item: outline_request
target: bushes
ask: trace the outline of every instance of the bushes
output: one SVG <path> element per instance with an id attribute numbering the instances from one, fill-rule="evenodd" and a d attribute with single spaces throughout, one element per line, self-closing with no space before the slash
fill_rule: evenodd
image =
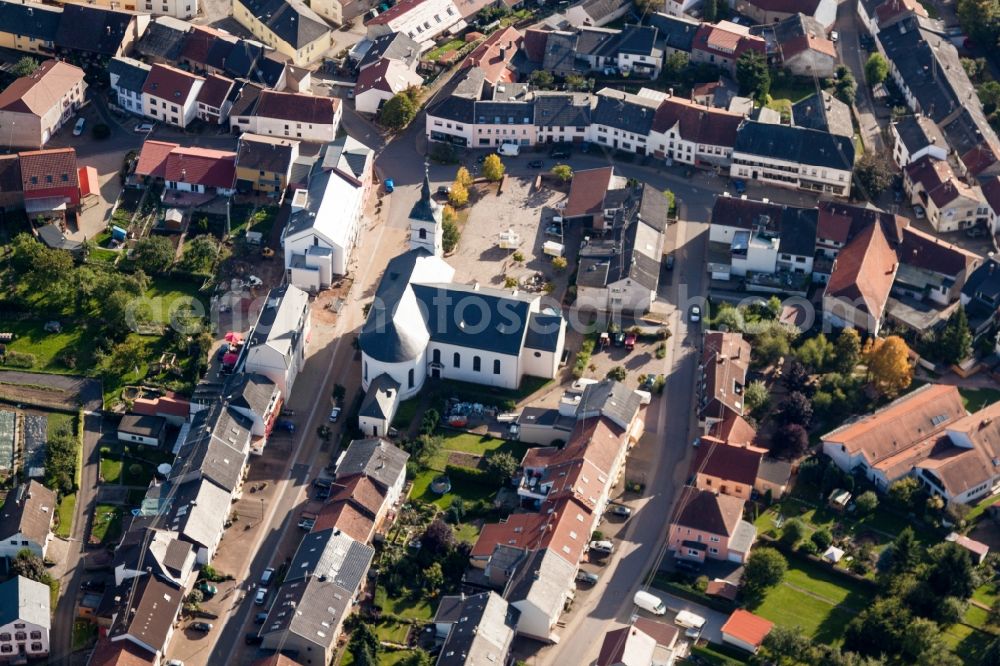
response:
<path id="1" fill-rule="evenodd" d="M 14 368 L 29 369 L 35 366 L 37 360 L 35 354 L 13 351 L 7 351 L 2 358 L 4 365 Z"/>
<path id="2" fill-rule="evenodd" d="M 489 472 L 482 470 L 459 466 L 450 464 L 446 464 L 445 469 L 445 473 L 452 482 L 459 481 L 480 485 L 492 485 L 493 480 Z"/>
<path id="3" fill-rule="evenodd" d="M 581 378 L 589 366 L 595 344 L 593 340 L 588 338 L 582 343 L 580 351 L 578 352 L 576 361 L 574 365 L 572 373 L 575 378 Z"/>

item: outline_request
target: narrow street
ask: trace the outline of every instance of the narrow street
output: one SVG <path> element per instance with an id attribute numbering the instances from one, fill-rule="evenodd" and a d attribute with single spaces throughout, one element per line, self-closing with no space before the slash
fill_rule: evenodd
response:
<path id="1" fill-rule="evenodd" d="M 858 115 L 859 128 L 866 150 L 876 149 L 884 150 L 884 143 L 870 86 L 866 83 L 864 66 L 869 54 L 861 48 L 859 38 L 865 31 L 858 18 L 856 4 L 860 0 L 841 0 L 838 7 L 835 27 L 839 34 L 837 49 L 840 59 L 851 71 L 858 85 L 858 92 L 855 99 L 855 105 Z"/>

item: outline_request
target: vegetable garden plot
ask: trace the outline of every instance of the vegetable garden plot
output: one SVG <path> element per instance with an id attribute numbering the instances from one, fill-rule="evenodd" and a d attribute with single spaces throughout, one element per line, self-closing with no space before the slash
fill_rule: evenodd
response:
<path id="1" fill-rule="evenodd" d="M 48 417 L 41 415 L 26 415 L 24 421 L 25 432 L 24 443 L 24 471 L 29 478 L 40 478 L 44 476 L 44 466 L 46 449 Z"/>
<path id="2" fill-rule="evenodd" d="M 16 413 L 7 411 L 0 411 L 0 472 L 10 472 L 13 470 L 14 453 L 14 445 L 16 421 Z"/>

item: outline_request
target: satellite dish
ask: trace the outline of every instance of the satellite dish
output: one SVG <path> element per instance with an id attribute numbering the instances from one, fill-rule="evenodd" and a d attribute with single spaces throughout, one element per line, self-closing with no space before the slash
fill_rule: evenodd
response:
<path id="1" fill-rule="evenodd" d="M 157 468 L 157 473 L 162 476 L 166 477 L 170 472 L 172 468 L 170 464 L 166 463 L 161 463 Z"/>

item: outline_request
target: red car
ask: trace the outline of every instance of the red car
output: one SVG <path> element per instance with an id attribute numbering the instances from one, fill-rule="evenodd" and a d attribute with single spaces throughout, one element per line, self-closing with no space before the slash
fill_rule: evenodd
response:
<path id="1" fill-rule="evenodd" d="M 631 351 L 633 350 L 636 342 L 636 335 L 631 333 L 626 335 L 624 343 L 626 350 Z"/>

